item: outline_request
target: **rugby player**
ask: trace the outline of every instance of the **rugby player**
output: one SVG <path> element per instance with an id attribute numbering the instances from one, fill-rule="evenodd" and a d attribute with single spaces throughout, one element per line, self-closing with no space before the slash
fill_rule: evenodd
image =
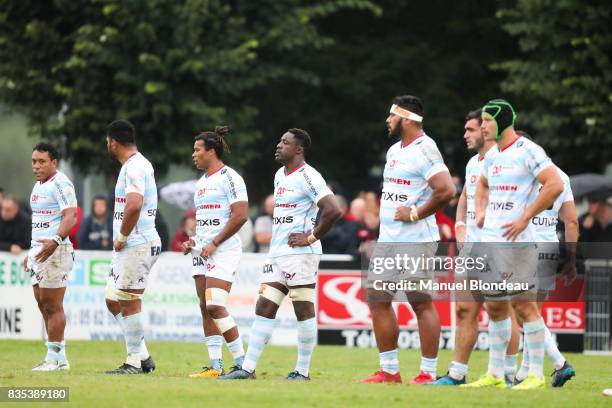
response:
<path id="1" fill-rule="evenodd" d="M 419 98 L 407 95 L 394 98 L 387 121 L 389 137 L 401 139 L 389 148 L 385 167 L 380 212 L 380 233 L 372 258 L 382 255 L 394 257 L 399 251 L 412 257 L 424 256 L 430 258 L 435 255 L 440 237 L 434 214 L 454 197 L 455 189 L 452 179 L 435 142 L 423 130 L 423 107 Z M 396 315 L 392 307 L 392 301 L 395 294 L 368 288 L 367 295 L 379 354 L 380 370 L 360 382 L 401 382 L 397 346 L 399 331 Z M 423 384 L 436 379 L 437 361 L 440 332 L 439 316 L 429 294 L 415 291 L 406 295 L 417 317 L 421 347 L 420 373 L 409 383 Z M 432 271 L 424 268 L 407 274 L 394 270 L 392 279 L 405 275 L 407 279 L 433 279 Z"/>
<path id="2" fill-rule="evenodd" d="M 485 138 L 496 135 L 498 154 L 485 156 L 483 168 L 476 191 L 476 224 L 482 228 L 480 243 L 493 243 L 488 247 L 497 249 L 489 255 L 487 272 L 498 282 L 507 280 L 527 286 L 527 290 L 492 291 L 485 294 L 487 310 L 489 317 L 489 363 L 487 373 L 478 380 L 461 386 L 470 388 L 493 387 L 505 388 L 504 371 L 504 359 L 511 332 L 510 308 L 514 308 L 516 314 L 524 323 L 525 341 L 530 349 L 529 372 L 524 381 L 511 389 L 526 390 L 545 387 L 543 372 L 543 359 L 545 335 L 545 325 L 533 295 L 535 285 L 532 280 L 537 266 L 536 236 L 530 220 L 551 205 L 563 190 L 563 183 L 551 161 L 542 148 L 530 140 L 516 134 L 514 127 L 516 115 L 510 103 L 502 99 L 493 99 L 483 107 L 482 131 Z M 531 200 L 532 191 L 539 184 L 543 185 L 535 201 Z"/>
<path id="3" fill-rule="evenodd" d="M 24 261 L 24 269 L 30 272 L 34 295 L 43 318 L 47 336 L 45 361 L 34 367 L 31 371 L 45 371 L 68 370 L 70 366 L 66 356 L 64 333 L 66 322 L 63 306 L 63 301 L 69 274 L 73 267 L 74 251 L 68 236 L 77 223 L 77 201 L 73 184 L 65 174 L 57 170 L 59 154 L 53 145 L 42 142 L 34 147 L 32 155 L 32 168 L 36 181 L 30 197 L 30 204 L 32 211 L 32 234 L 31 247 Z"/>
<path id="4" fill-rule="evenodd" d="M 322 251 L 319 240 L 341 216 L 341 212 L 332 192 L 319 172 L 305 162 L 305 155 L 311 145 L 311 139 L 308 133 L 302 129 L 292 128 L 283 134 L 276 148 L 276 160 L 284 165 L 276 173 L 274 180 L 274 205 L 272 238 L 269 254 L 269 261 L 264 266 L 260 294 L 256 306 L 256 317 L 250 333 L 249 343 L 244 362 L 240 368 L 218 379 L 254 379 L 257 363 L 265 346 L 272 334 L 277 311 L 286 295 L 290 296 L 298 322 L 298 356 L 295 369 L 287 375 L 286 380 L 295 381 L 310 380 L 309 372 L 310 362 L 317 339 L 317 324 L 315 314 L 316 285 L 318 266 Z M 320 220 L 315 227 L 318 209 L 321 209 Z"/>
<path id="5" fill-rule="evenodd" d="M 217 126 L 214 131 L 204 132 L 195 137 L 192 158 L 197 169 L 206 171 L 204 175 L 198 180 L 194 197 L 196 213 L 196 235 L 182 244 L 183 254 L 193 253 L 193 275 L 197 294 L 200 300 L 200 309 L 203 320 L 203 327 L 211 365 L 198 372 L 189 375 L 193 378 L 214 378 L 224 374 L 222 355 L 222 346 L 224 338 L 234 359 L 234 369 L 240 368 L 244 359 L 244 349 L 237 325 L 227 310 L 226 304 L 242 254 L 242 243 L 237 233 L 248 218 L 248 204 L 247 189 L 242 177 L 233 169 L 222 162 L 222 155 L 229 150 L 225 138 L 229 130 L 227 126 Z"/>
<path id="6" fill-rule="evenodd" d="M 455 229 L 458 245 L 462 247 L 460 256 L 470 256 L 470 245 L 479 241 L 480 229 L 476 226 L 475 217 L 475 192 L 486 154 L 495 154 L 498 149 L 492 149 L 496 144 L 494 137 L 484 138 L 481 131 L 482 119 L 482 110 L 478 109 L 468 113 L 465 119 L 464 136 L 468 149 L 478 151 L 468 162 L 465 171 L 465 183 L 457 207 Z M 456 385 L 465 384 L 468 371 L 468 362 L 478 336 L 478 316 L 485 300 L 477 294 L 462 293 L 457 293 L 458 298 L 456 302 L 456 325 L 454 355 L 447 374 L 427 384 L 431 385 Z M 505 360 L 505 380 L 507 385 L 512 385 L 515 376 L 520 333 L 518 326 L 514 325 Z"/>
<path id="7" fill-rule="evenodd" d="M 134 125 L 125 120 L 116 120 L 107 127 L 106 139 L 108 152 L 122 164 L 115 188 L 115 200 L 113 230 L 113 250 L 110 273 L 107 282 L 105 293 L 107 307 L 119 324 L 124 335 L 127 352 L 126 362 L 114 370 L 106 371 L 107 374 L 138 374 L 152 372 L 155 368 L 154 362 L 147 349 L 144 339 L 144 324 L 141 309 L 141 299 L 146 287 L 149 274 L 161 251 L 161 242 L 155 227 L 155 218 L 157 210 L 157 192 L 153 166 L 137 149 Z"/>

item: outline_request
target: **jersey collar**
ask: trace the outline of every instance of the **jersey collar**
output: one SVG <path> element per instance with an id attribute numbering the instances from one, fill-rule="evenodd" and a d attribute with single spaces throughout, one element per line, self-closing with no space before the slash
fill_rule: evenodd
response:
<path id="1" fill-rule="evenodd" d="M 57 171 L 54 172 L 54 173 L 44 180 L 39 183 L 42 184 L 43 184 L 51 180 L 57 175 Z"/>
<path id="2" fill-rule="evenodd" d="M 517 136 L 510 144 L 502 149 L 499 149 L 499 146 L 498 149 L 501 153 L 502 152 L 506 150 L 514 144 L 517 140 L 521 138 L 521 136 Z"/>
<path id="3" fill-rule="evenodd" d="M 300 169 L 306 165 L 306 162 L 303 162 L 303 163 L 291 171 L 292 172 L 287 173 L 287 171 L 286 166 L 284 169 L 285 175 L 288 176 Z"/>
<path id="4" fill-rule="evenodd" d="M 223 165 L 223 166 L 209 174 L 206 174 L 206 178 L 208 178 L 215 174 L 227 166 Z"/>
<path id="5" fill-rule="evenodd" d="M 410 145 L 415 141 L 420 138 L 426 135 L 425 134 L 424 132 L 421 132 L 417 137 L 410 142 L 406 144 L 400 141 L 401 143 L 401 147 L 402 149 L 409 146 Z"/>

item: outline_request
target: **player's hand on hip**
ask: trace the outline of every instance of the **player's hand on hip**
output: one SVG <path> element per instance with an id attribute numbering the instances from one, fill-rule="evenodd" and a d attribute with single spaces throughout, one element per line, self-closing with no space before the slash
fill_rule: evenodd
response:
<path id="1" fill-rule="evenodd" d="M 54 252 L 58 245 L 56 242 L 50 239 L 44 239 L 40 240 L 37 240 L 37 242 L 42 243 L 42 247 L 40 251 L 36 254 L 35 259 L 38 262 L 45 262 Z"/>
<path id="2" fill-rule="evenodd" d="M 308 233 L 293 233 L 289 234 L 288 241 L 288 245 L 293 248 L 294 247 L 298 247 L 309 246 L 310 244 L 307 239 L 310 234 L 310 232 L 306 232 Z"/>
<path id="3" fill-rule="evenodd" d="M 181 246 L 181 250 L 185 256 L 186 255 L 194 248 L 195 242 L 191 239 L 189 239 L 189 240 L 182 243 Z"/>
<path id="4" fill-rule="evenodd" d="M 118 252 L 122 250 L 125 246 L 126 242 L 117 240 L 115 240 L 113 244 L 113 250 L 116 252 Z"/>
<path id="5" fill-rule="evenodd" d="M 521 217 L 513 222 L 508 223 L 503 225 L 502 227 L 505 231 L 502 236 L 507 240 L 514 242 L 517 238 L 527 227 L 530 220 L 523 217 Z"/>
<path id="6" fill-rule="evenodd" d="M 407 207 L 402 206 L 397 208 L 394 216 L 394 220 L 397 221 L 407 222 L 411 222 L 410 216 L 411 210 L 411 209 Z"/>
<path id="7" fill-rule="evenodd" d="M 202 248 L 200 255 L 205 260 L 209 257 L 216 251 L 217 247 L 214 243 L 211 242 Z"/>

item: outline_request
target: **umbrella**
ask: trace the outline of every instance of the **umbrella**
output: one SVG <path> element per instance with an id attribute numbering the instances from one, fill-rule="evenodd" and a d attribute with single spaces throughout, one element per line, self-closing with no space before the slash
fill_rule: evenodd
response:
<path id="1" fill-rule="evenodd" d="M 196 186 L 197 180 L 188 180 L 190 181 L 174 182 L 169 184 L 159 189 L 159 198 L 166 203 L 174 205 L 182 209 L 189 209 L 194 207 L 194 194 L 196 190 Z"/>
<path id="2" fill-rule="evenodd" d="M 570 183 L 574 197 L 578 198 L 586 195 L 590 195 L 594 194 L 601 195 L 604 199 L 611 195 L 612 195 L 612 178 L 600 174 L 590 173 L 584 173 L 576 175 L 570 177 Z"/>

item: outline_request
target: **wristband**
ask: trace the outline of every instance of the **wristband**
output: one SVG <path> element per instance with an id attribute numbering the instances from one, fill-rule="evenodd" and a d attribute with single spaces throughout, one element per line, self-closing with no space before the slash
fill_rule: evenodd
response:
<path id="1" fill-rule="evenodd" d="M 409 208 L 411 209 L 410 216 L 410 221 L 413 222 L 418 221 L 419 219 L 418 213 L 416 205 L 413 205 Z"/>
<path id="2" fill-rule="evenodd" d="M 461 226 L 466 227 L 466 223 L 462 221 L 457 221 L 455 224 L 455 230 L 456 228 Z"/>
<path id="3" fill-rule="evenodd" d="M 127 241 L 128 237 L 129 236 L 124 235 L 121 233 L 119 233 L 119 236 L 117 240 L 120 242 L 121 242 L 125 243 Z"/>
<path id="4" fill-rule="evenodd" d="M 307 242 L 311 245 L 315 243 L 318 239 L 312 232 L 307 238 Z"/>
<path id="5" fill-rule="evenodd" d="M 52 239 L 58 246 L 62 244 L 63 242 L 63 238 L 58 234 L 53 237 L 52 238 Z"/>

